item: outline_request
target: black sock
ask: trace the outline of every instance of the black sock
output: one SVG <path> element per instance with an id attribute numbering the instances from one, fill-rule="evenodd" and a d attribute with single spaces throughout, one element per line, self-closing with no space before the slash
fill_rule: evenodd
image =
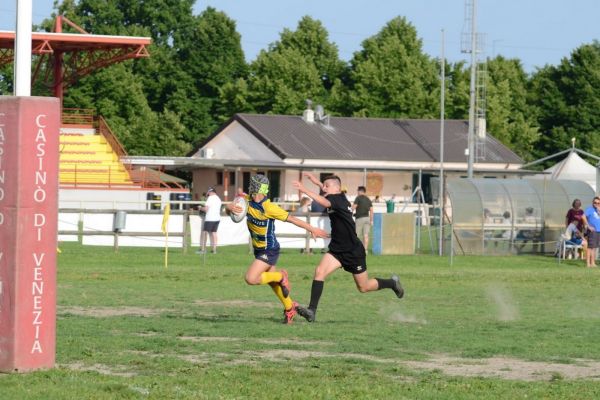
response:
<path id="1" fill-rule="evenodd" d="M 389 279 L 375 278 L 377 280 L 378 284 L 378 290 L 389 288 L 394 288 L 395 284 L 394 280 L 393 279 Z"/>
<path id="2" fill-rule="evenodd" d="M 321 296 L 323 291 L 324 283 L 323 281 L 313 280 L 311 290 L 311 296 L 310 303 L 308 308 L 314 311 L 316 311 Z"/>

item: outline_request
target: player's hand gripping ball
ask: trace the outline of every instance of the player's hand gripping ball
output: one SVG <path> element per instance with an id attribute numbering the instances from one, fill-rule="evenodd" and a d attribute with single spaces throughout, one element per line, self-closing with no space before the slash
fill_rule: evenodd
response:
<path id="1" fill-rule="evenodd" d="M 229 215 L 233 222 L 238 223 L 242 221 L 246 217 L 248 205 L 247 200 L 243 197 L 237 197 L 232 201 L 233 208 Z"/>

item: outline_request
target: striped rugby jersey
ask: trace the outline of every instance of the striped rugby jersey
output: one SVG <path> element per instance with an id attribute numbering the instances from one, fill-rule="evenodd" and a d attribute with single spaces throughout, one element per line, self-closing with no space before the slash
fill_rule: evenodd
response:
<path id="1" fill-rule="evenodd" d="M 275 220 L 287 221 L 289 213 L 277 205 L 272 203 L 269 198 L 265 198 L 260 202 L 256 202 L 252 200 L 251 196 L 247 196 L 246 200 L 248 201 L 247 224 L 251 236 L 254 249 L 261 250 L 275 250 L 279 249 L 279 244 L 275 235 Z"/>

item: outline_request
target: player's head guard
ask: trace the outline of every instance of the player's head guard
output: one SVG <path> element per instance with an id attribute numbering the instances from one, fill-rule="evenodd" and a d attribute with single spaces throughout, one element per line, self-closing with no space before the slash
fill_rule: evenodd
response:
<path id="1" fill-rule="evenodd" d="M 249 186 L 249 190 L 250 194 L 262 194 L 266 196 L 269 190 L 269 182 L 268 178 L 263 175 L 258 174 L 251 177 Z"/>

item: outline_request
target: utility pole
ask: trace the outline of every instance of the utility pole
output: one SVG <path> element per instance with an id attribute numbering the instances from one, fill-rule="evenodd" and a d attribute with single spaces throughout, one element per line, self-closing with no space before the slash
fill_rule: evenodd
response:
<path id="1" fill-rule="evenodd" d="M 477 42 L 476 19 L 476 10 L 477 0 L 472 0 L 471 15 L 471 44 L 470 48 L 471 54 L 470 96 L 469 111 L 468 134 L 468 164 L 467 175 L 471 180 L 473 177 L 473 165 L 475 153 L 474 149 L 475 135 L 475 109 L 476 87 L 477 57 Z"/>
<path id="2" fill-rule="evenodd" d="M 440 105 L 440 168 L 438 200 L 439 204 L 439 242 L 438 246 L 439 252 L 439 256 L 443 256 L 443 221 L 444 199 L 444 142 L 445 107 L 445 63 L 444 44 L 445 40 L 444 35 L 444 30 L 442 29 L 441 66 L 441 82 Z"/>

